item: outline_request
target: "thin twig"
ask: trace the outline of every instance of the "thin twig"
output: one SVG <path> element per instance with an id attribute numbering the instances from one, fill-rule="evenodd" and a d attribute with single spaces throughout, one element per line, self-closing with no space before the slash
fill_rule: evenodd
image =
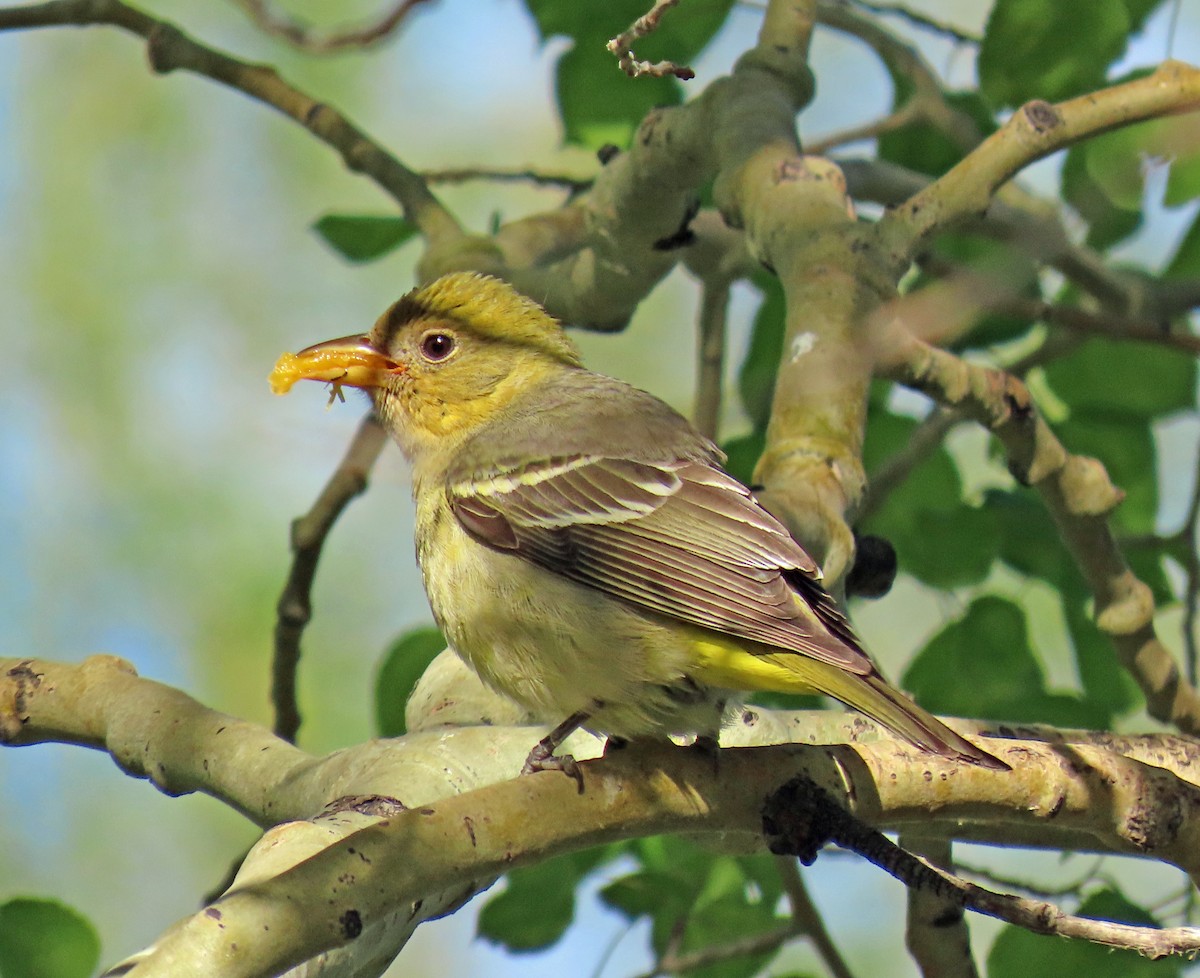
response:
<path id="1" fill-rule="evenodd" d="M 914 25 L 949 38 L 959 44 L 979 44 L 982 40 L 982 36 L 929 16 L 900 4 L 887 4 L 865 0 L 853 0 L 854 5 L 876 14 L 896 16 Z"/>
<path id="2" fill-rule="evenodd" d="M 422 171 L 421 176 L 429 183 L 461 183 L 476 180 L 484 180 L 496 182 L 523 182 L 541 186 L 561 187 L 575 193 L 588 189 L 594 184 L 594 178 L 575 177 L 565 174 L 546 173 L 529 168 L 509 170 L 474 168 L 458 168 L 452 169 Z"/>
<path id="3" fill-rule="evenodd" d="M 274 643 L 272 697 L 275 713 L 274 732 L 281 737 L 293 743 L 301 721 L 296 700 L 296 673 L 300 656 L 300 640 L 312 614 L 311 591 L 317 565 L 326 536 L 350 500 L 365 490 L 369 474 L 386 441 L 386 432 L 371 413 L 362 422 L 346 453 L 308 513 L 293 522 L 291 528 L 291 547 L 294 555 L 288 578 L 278 603 Z"/>
<path id="4" fill-rule="evenodd" d="M 936 128 L 964 153 L 979 144 L 983 134 L 976 120 L 946 98 L 941 79 L 916 47 L 905 42 L 893 32 L 882 27 L 875 18 L 864 15 L 842 0 L 817 0 L 817 17 L 823 25 L 858 38 L 875 52 L 893 78 L 905 79 L 906 96 L 903 103 L 893 106 L 900 124 L 925 122 Z"/>
<path id="5" fill-rule="evenodd" d="M 635 42 L 656 30 L 666 11 L 678 4 L 681 0 L 655 0 L 652 9 L 640 17 L 627 29 L 609 41 L 605 47 L 618 58 L 618 66 L 630 77 L 648 76 L 657 77 L 673 76 L 683 80 L 689 80 L 695 77 L 694 70 L 671 61 L 649 62 L 636 60 L 632 47 Z"/>
<path id="6" fill-rule="evenodd" d="M 1200 556 L 1197 552 L 1197 525 L 1200 518 L 1200 453 L 1198 453 L 1197 466 L 1189 505 L 1179 537 L 1187 555 L 1184 567 L 1186 576 L 1182 633 L 1189 682 L 1193 685 L 1197 683 L 1198 661 L 1196 628 L 1197 616 L 1197 606 L 1200 601 Z"/>
<path id="7" fill-rule="evenodd" d="M 889 495 L 923 462 L 942 444 L 951 430 L 967 418 L 962 412 L 937 408 L 922 420 L 907 439 L 903 448 L 890 457 L 877 471 L 870 475 L 870 480 L 855 514 L 855 523 L 862 523 L 877 511 Z"/>
<path id="8" fill-rule="evenodd" d="M 805 142 L 805 152 L 815 155 L 826 155 L 833 150 L 851 143 L 877 138 L 882 135 L 898 130 L 922 119 L 915 100 L 909 100 L 895 111 L 877 120 L 834 132 L 816 140 Z"/>
<path id="9" fill-rule="evenodd" d="M 1099 872 L 1105 857 L 1097 856 L 1085 873 L 1066 883 L 1055 886 L 1047 886 L 1004 875 L 987 868 L 964 864 L 958 861 L 957 866 L 959 872 L 1008 890 L 1017 890 L 1041 898 L 1078 896 L 1088 884 L 1099 881 L 1109 883 L 1110 881 Z"/>
<path id="10" fill-rule="evenodd" d="M 683 973 L 701 967 L 737 958 L 748 957 L 775 951 L 789 941 L 801 935 L 801 929 L 792 923 L 744 938 L 684 953 L 669 948 L 651 970 L 644 973 L 638 978 L 657 978 L 662 975 Z"/>
<path id="11" fill-rule="evenodd" d="M 807 936 L 833 978 L 855 978 L 830 936 L 818 909 L 813 902 L 805 884 L 796 858 L 788 856 L 778 856 L 777 861 L 778 868 L 793 918 L 803 933 Z"/>
<path id="12" fill-rule="evenodd" d="M 266 0 L 234 0 L 263 32 L 282 39 L 296 47 L 311 53 L 324 54 L 352 47 L 367 47 L 387 39 L 392 35 L 413 9 L 425 0 L 400 0 L 373 22 L 361 27 L 334 30 L 326 33 L 316 33 L 312 28 L 285 14 L 272 10 Z"/>
<path id="13" fill-rule="evenodd" d="M 1097 311 L 1090 311 L 1074 306 L 1049 303 L 1024 297 L 1014 296 L 999 305 L 999 311 L 1024 318 L 1043 321 L 1069 330 L 1076 333 L 1172 347 L 1194 355 L 1200 355 L 1200 336 L 1189 333 L 1172 332 L 1153 322 Z"/>

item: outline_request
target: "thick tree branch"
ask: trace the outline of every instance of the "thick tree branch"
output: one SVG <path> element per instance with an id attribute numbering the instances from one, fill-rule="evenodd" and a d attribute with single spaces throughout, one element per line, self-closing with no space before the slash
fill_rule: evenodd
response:
<path id="1" fill-rule="evenodd" d="M 238 890 L 166 935 L 133 974 L 163 974 L 171 961 L 217 960 L 234 942 L 253 949 L 254 963 L 229 974 L 267 974 L 353 940 L 352 930 L 370 928 L 400 912 L 419 918 L 412 906 L 434 894 L 457 894 L 514 866 L 595 843 L 663 831 L 721 832 L 754 845 L 760 834 L 759 801 L 799 772 L 846 801 L 859 818 L 882 828 L 920 827 L 923 834 L 1139 854 L 1200 872 L 1200 749 L 1169 737 L 1126 738 L 1084 734 L 1073 742 L 989 741 L 989 749 L 1007 758 L 1016 770 L 1002 773 L 957 764 L 898 745 L 853 714 L 754 714 L 727 730 L 730 744 L 844 737 L 858 742 L 845 747 L 792 746 L 722 750 L 718 770 L 694 751 L 638 749 L 583 764 L 585 793 L 555 771 L 508 781 L 519 769 L 538 730 L 526 727 L 442 727 L 391 742 L 374 741 L 316 760 L 257 727 L 208 711 L 177 691 L 139 678 L 121 661 L 101 656 L 76 666 L 12 659 L 0 662 L 0 731 L 10 744 L 58 740 L 107 749 L 128 772 L 149 778 L 169 793 L 204 790 L 265 825 L 311 816 L 339 797 L 381 796 L 409 810 L 337 841 L 283 874 Z M 528 820 L 530 810 L 556 813 L 552 819 Z M 340 881 L 349 871 L 358 885 L 347 889 Z"/>
<path id="2" fill-rule="evenodd" d="M 1063 222 L 1059 205 L 1027 193 L 1015 181 L 1001 187 L 984 214 L 968 218 L 964 227 L 1012 243 L 1032 258 L 1051 266 L 1096 299 L 1105 309 L 1141 321 L 1162 323 L 1196 305 L 1200 284 L 1194 281 L 1157 281 L 1132 274 L 1123 268 L 1111 266 L 1100 253 L 1072 241 Z M 838 163 L 846 177 L 849 194 L 856 200 L 881 204 L 896 209 L 932 185 L 930 177 L 881 160 L 838 159 Z"/>
<path id="3" fill-rule="evenodd" d="M 1076 141 L 1143 120 L 1200 109 L 1200 71 L 1180 62 L 1166 62 L 1150 75 L 1054 105 L 1036 100 L 1025 105 L 956 166 L 898 207 L 884 214 L 878 225 L 878 242 L 898 275 L 933 233 L 946 230 L 987 210 L 997 189 L 1027 165 Z"/>
<path id="4" fill-rule="evenodd" d="M 517 867 L 588 846 L 661 831 L 737 833 L 753 840 L 763 827 L 761 802 L 794 777 L 850 800 L 868 822 L 879 814 L 870 789 L 873 783 L 881 805 L 889 804 L 892 792 L 869 750 L 848 753 L 826 749 L 746 749 L 722 753 L 719 777 L 708 760 L 688 751 L 645 749 L 583 764 L 585 792 L 556 772 L 518 778 L 413 809 L 346 836 L 300 864 L 271 879 L 239 889 L 183 923 L 156 946 L 157 955 L 133 975 L 165 974 L 171 961 L 226 959 L 230 946 L 248 949 L 229 975 L 267 975 L 329 949 L 349 944 L 365 929 L 400 907 L 418 908 L 429 892 L 451 892 Z M 955 772 L 970 777 L 909 777 L 901 770 L 896 779 L 923 786 L 926 806 L 936 797 L 947 807 L 926 808 L 924 821 L 936 826 L 967 812 L 957 791 L 981 772 Z M 990 902 L 971 889 L 967 901 L 972 907 L 1029 925 L 1043 918 L 1029 916 L 1027 902 L 998 896 Z M 1200 803 L 1200 791 L 1191 785 L 1189 809 L 1171 821 L 1178 836 L 1169 848 L 1180 857 L 1197 841 L 1188 827 Z M 1078 747 L 1076 756 L 1095 771 L 1097 788 L 1116 772 L 1102 752 Z M 1112 932 L 1072 923 L 1078 935 L 1107 941 Z M 1136 928 L 1118 934 L 1122 945 L 1134 938 L 1149 948 L 1149 932 Z M 1012 815 L 1029 818 L 1030 795 L 1026 792 Z M 528 820 L 528 811 L 556 812 L 555 819 Z M 854 773 L 858 756 L 875 775 Z M 983 779 L 1012 779 L 1014 775 L 983 772 Z M 1179 936 L 1165 931 L 1152 939 L 1162 942 Z M 356 885 L 346 890 L 338 881 L 351 877 Z M 1163 802 L 1153 790 L 1145 805 Z M 929 884 L 909 873 L 909 882 Z"/>

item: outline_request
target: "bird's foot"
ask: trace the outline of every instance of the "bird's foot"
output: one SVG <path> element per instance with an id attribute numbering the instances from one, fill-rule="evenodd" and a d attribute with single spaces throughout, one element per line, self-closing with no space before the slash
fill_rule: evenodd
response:
<path id="1" fill-rule="evenodd" d="M 525 775 L 546 771 L 560 771 L 575 780 L 580 794 L 584 791 L 583 775 L 578 763 L 571 754 L 557 755 L 553 753 L 556 745 L 543 740 L 536 745 L 525 760 L 521 773 Z"/>

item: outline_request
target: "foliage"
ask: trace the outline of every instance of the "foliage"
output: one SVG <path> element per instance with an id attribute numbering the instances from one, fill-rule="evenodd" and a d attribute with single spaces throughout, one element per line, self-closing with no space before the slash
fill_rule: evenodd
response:
<path id="1" fill-rule="evenodd" d="M 927 450 L 855 530 L 882 536 L 895 547 L 904 587 L 948 595 L 942 620 L 923 637 L 910 637 L 901 684 L 933 713 L 1114 731 L 1135 724 L 1143 699 L 1091 617 L 1093 596 L 1045 506 L 995 457 L 950 437 Z M 1197 366 L 1194 353 L 1164 341 L 1188 329 L 1178 313 L 1151 324 L 1159 333 L 1132 339 L 1059 333 L 1041 312 L 1046 302 L 1089 315 L 1103 311 L 1011 240 L 996 240 L 974 228 L 934 240 L 904 286 L 909 297 L 935 290 L 949 274 L 978 273 L 1002 279 L 1017 308 L 989 309 L 946 345 L 952 350 L 1003 364 L 1021 363 L 1068 450 L 1100 459 L 1125 498 L 1111 519 L 1131 564 L 1164 610 L 1182 610 L 1181 570 L 1194 556 L 1193 528 L 1163 524 L 1180 516 L 1177 460 L 1164 457 L 1164 431 L 1196 407 Z M 516 871 L 481 905 L 478 934 L 514 953 L 541 950 L 562 939 L 578 916 L 581 890 L 598 887 L 600 902 L 630 923 L 644 923 L 655 958 L 709 949 L 777 929 L 791 920 L 776 862 L 769 855 L 717 855 L 685 839 L 658 836 L 554 858 Z M 1069 100 L 1108 83 L 1160 0 L 1094 0 L 1085 4 L 1029 0 L 995 0 L 977 48 L 978 86 L 943 90 L 944 105 L 986 137 L 1028 99 Z M 1070 147 L 1061 164 L 1061 203 L 1087 247 L 1109 261 L 1162 211 L 1193 207 L 1200 190 L 1200 153 L 1193 115 L 1116 128 Z M 648 9 L 645 0 L 525 0 L 539 43 L 552 46 L 555 107 L 563 144 L 592 150 L 629 147 L 640 121 L 655 107 L 680 104 L 695 91 L 673 78 L 630 79 L 618 72 L 603 43 Z M 746 423 L 723 434 L 731 472 L 750 484 L 766 438 L 786 333 L 784 293 L 776 276 L 761 269 L 751 279 L 758 299 L 746 347 L 736 365 L 737 405 Z M 17 898 L 0 905 L 0 977 L 67 978 L 92 972 L 100 951 L 94 929 L 77 913 L 51 901 Z M 988 978 L 1061 974 L 1173 976 L 1182 968 L 1006 927 L 987 954 Z M 365 274 L 419 234 L 415 222 L 342 206 L 320 218 L 303 214 L 326 245 Z M 930 408 L 889 381 L 875 380 L 870 392 L 862 458 L 869 480 L 908 456 Z M 409 631 L 392 642 L 379 666 L 374 691 L 376 730 L 384 738 L 405 735 L 404 702 L 445 639 L 431 628 Z M 733 0 L 688 0 L 636 46 L 639 58 L 690 62 L 702 56 L 733 22 Z M 877 158 L 934 178 L 960 163 L 973 145 L 927 116 L 878 131 Z M 1160 266 L 1130 272 L 1150 285 L 1200 278 L 1200 215 L 1195 214 Z M 1082 915 L 1152 924 L 1148 910 L 1113 887 L 1086 894 L 1078 908 Z M 733 978 L 771 972 L 773 949 L 704 964 L 687 973 L 708 978 Z M 891 110 L 901 111 L 918 90 L 905 70 L 890 62 Z M 1059 638 L 1048 643 L 1037 615 L 1054 617 Z M 1161 186 L 1162 201 L 1146 197 Z"/>
<path id="2" fill-rule="evenodd" d="M 14 898 L 0 905 L 0 975 L 4 978 L 86 978 L 93 973 L 99 960 L 100 942 L 92 925 L 76 911 L 56 901 L 30 898 Z"/>

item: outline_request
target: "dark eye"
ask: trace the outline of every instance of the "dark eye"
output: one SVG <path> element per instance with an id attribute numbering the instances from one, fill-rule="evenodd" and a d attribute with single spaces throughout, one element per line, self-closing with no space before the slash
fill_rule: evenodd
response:
<path id="1" fill-rule="evenodd" d="M 447 333 L 434 332 L 425 335 L 421 340 L 420 347 L 422 355 L 428 360 L 434 362 L 446 359 L 455 349 L 455 338 Z"/>

